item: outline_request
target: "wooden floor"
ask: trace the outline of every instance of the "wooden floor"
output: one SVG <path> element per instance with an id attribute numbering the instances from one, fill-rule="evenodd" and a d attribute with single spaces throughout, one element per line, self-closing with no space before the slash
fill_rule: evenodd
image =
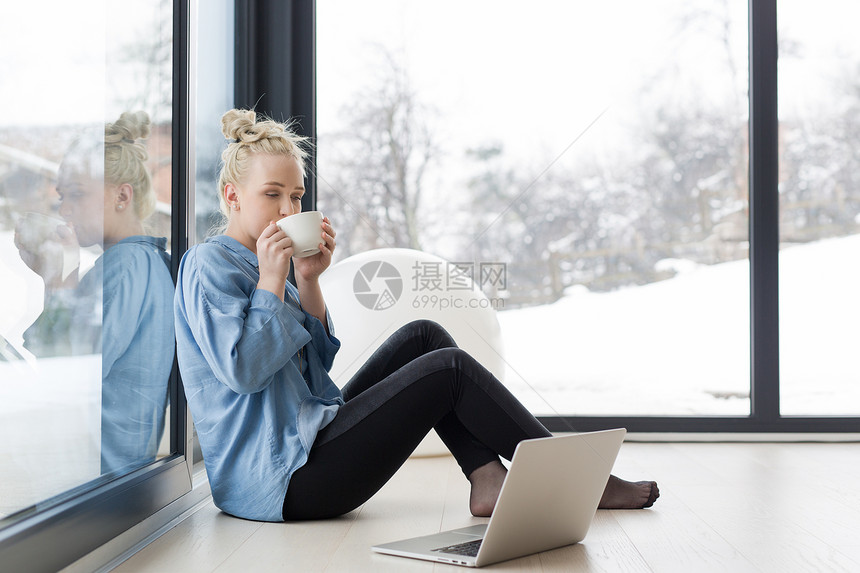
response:
<path id="1" fill-rule="evenodd" d="M 662 496 L 651 510 L 599 511 L 583 543 L 495 565 L 487 569 L 505 571 L 624 572 L 793 572 L 860 571 L 860 444 L 660 444 L 624 443 L 613 473 L 625 479 L 653 478 L 659 482 Z M 451 457 L 411 459 L 384 489 L 358 510 L 336 520 L 298 524 L 264 524 L 227 517 L 209 502 L 183 522 L 118 567 L 116 572 L 234 572 L 245 571 L 356 572 L 463 571 L 452 566 L 374 554 L 369 548 L 374 544 L 485 521 L 471 517 L 467 510 L 468 485 Z"/>

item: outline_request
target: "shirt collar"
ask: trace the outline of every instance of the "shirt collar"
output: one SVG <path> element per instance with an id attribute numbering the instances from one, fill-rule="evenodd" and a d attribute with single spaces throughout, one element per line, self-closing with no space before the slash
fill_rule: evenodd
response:
<path id="1" fill-rule="evenodd" d="M 157 237 L 141 235 L 135 235 L 124 238 L 116 244 L 139 243 L 143 243 L 152 245 L 161 250 L 166 250 L 167 239 L 164 237 Z"/>
<path id="2" fill-rule="evenodd" d="M 235 239 L 226 235 L 217 235 L 212 237 L 207 238 L 205 242 L 214 242 L 233 252 L 245 260 L 255 268 L 258 268 L 259 265 L 257 256 L 245 246 Z"/>

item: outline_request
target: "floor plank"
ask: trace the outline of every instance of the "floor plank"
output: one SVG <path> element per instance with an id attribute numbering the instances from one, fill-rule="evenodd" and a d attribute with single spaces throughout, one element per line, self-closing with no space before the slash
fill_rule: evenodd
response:
<path id="1" fill-rule="evenodd" d="M 616 519 L 616 512 L 599 510 L 585 539 L 578 544 L 543 553 L 540 557 L 543 572 L 566 572 L 573 571 L 587 573 L 639 573 L 652 571 L 627 534 Z"/>

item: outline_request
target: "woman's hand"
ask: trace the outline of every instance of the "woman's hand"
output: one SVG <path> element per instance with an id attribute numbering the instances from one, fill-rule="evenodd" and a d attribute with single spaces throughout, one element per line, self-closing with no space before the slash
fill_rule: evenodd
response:
<path id="1" fill-rule="evenodd" d="M 64 272 L 64 268 L 67 250 L 76 252 L 79 247 L 73 230 L 66 225 L 45 217 L 28 217 L 21 220 L 16 226 L 14 237 L 14 244 L 18 248 L 20 257 L 27 266 L 42 278 L 47 289 L 55 289 L 74 285 L 67 285 L 66 277 Z M 70 272 L 68 276 L 77 275 Z"/>
<path id="2" fill-rule="evenodd" d="M 293 242 L 274 222 L 270 223 L 262 232 L 256 243 L 257 254 L 260 276 L 257 287 L 274 293 L 279 299 L 283 300 L 286 280 L 290 269 L 290 260 L 293 254 Z"/>
<path id="3" fill-rule="evenodd" d="M 296 271 L 296 280 L 302 307 L 305 311 L 318 319 L 328 332 L 328 324 L 326 318 L 326 306 L 318 279 L 320 275 L 331 263 L 333 252 L 335 248 L 335 233 L 328 218 L 324 218 L 321 224 L 321 235 L 322 242 L 318 245 L 321 251 L 313 256 L 295 259 L 294 263 Z"/>
<path id="4" fill-rule="evenodd" d="M 314 255 L 302 258 L 296 257 L 293 262 L 297 273 L 297 280 L 302 280 L 308 282 L 314 281 L 330 266 L 334 250 L 336 246 L 335 238 L 336 234 L 328 218 L 325 216 L 320 224 L 320 235 L 321 241 L 318 246 L 320 248 L 320 252 Z"/>

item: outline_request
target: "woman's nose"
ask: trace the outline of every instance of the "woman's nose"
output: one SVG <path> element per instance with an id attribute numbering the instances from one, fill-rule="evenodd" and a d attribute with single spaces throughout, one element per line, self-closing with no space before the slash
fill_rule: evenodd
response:
<path id="1" fill-rule="evenodd" d="M 282 217 L 290 216 L 297 213 L 295 206 L 293 201 L 289 200 L 281 204 L 281 213 Z"/>

